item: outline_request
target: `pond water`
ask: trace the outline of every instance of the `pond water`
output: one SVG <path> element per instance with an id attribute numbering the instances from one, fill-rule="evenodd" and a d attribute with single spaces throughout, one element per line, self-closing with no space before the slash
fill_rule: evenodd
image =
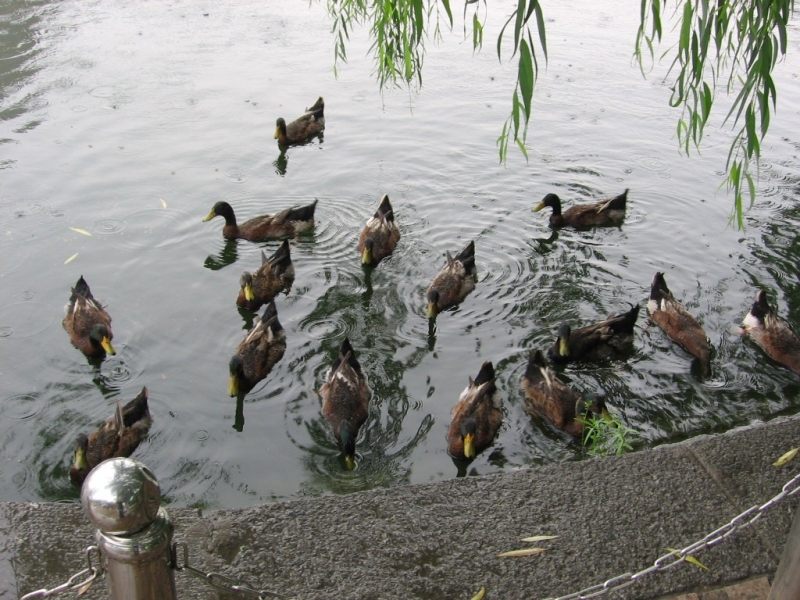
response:
<path id="1" fill-rule="evenodd" d="M 559 375 L 579 392 L 603 390 L 613 413 L 634 431 L 637 450 L 797 411 L 800 377 L 772 362 L 734 332 L 761 286 L 796 330 L 800 326 L 798 160 L 800 46 L 792 27 L 789 60 L 777 68 L 779 106 L 764 146 L 757 204 L 748 214 L 745 232 L 727 228 L 733 199 L 720 186 L 731 134 L 721 127 L 722 99 L 699 154 L 681 155 L 674 134 L 679 110 L 669 108 L 665 65 L 656 65 L 645 79 L 631 60 L 639 4 L 602 1 L 546 7 L 549 62 L 538 83 L 529 135 L 530 161 L 511 148 L 507 165 L 499 165 L 495 142 L 511 104 L 514 65 L 498 63 L 493 43 L 512 4 L 491 3 L 485 49 L 476 55 L 456 31 L 428 49 L 421 93 L 377 89 L 365 32 L 354 31 L 346 63 L 334 77 L 332 27 L 322 5 L 284 2 L 12 2 L 3 9 L 0 45 L 0 464 L 1 501 L 75 501 L 79 495 L 67 478 L 74 435 L 89 431 L 147 385 L 155 424 L 134 456 L 155 471 L 168 502 L 176 506 L 225 507 L 505 471 L 586 457 L 579 444 L 525 414 L 519 383 L 530 349 L 549 346 L 560 321 L 586 325 L 638 302 L 643 308 L 629 360 L 567 367 Z M 319 198 L 315 230 L 290 241 L 297 276 L 291 291 L 276 301 L 289 346 L 278 366 L 240 403 L 227 396 L 227 362 L 253 320 L 234 305 L 240 274 L 259 265 L 261 249 L 271 253 L 279 243 L 224 242 L 219 219 L 201 222 L 215 201 L 228 200 L 241 220 L 309 201 Z M 358 439 L 358 467 L 346 472 L 316 394 L 345 334 L 350 337 L 373 390 L 370 415 Z M 451 408 L 484 359 L 494 362 L 506 417 L 495 444 L 464 469 L 447 456 L 445 438 Z M 643 318 L 650 281 L 660 269 L 673 292 L 703 324 L 714 347 L 712 374 L 703 378 L 686 354 Z M 93 364 L 72 347 L 60 324 L 71 287 L 82 274 L 113 318 L 117 355 Z M 546 214 L 530 210 L 546 193 L 556 191 L 567 204 L 616 194 L 630 188 L 627 220 L 622 227 L 589 231 L 549 230 Z M 477 287 L 459 309 L 441 314 L 432 333 L 427 326 L 424 292 L 449 251 L 458 251 L 471 239 L 476 241 Z M 390 195 L 403 236 L 393 256 L 369 272 L 361 268 L 355 248 L 359 231 L 384 193 Z M 321 94 L 327 103 L 325 139 L 280 153 L 272 135 L 276 117 L 294 118 Z"/>

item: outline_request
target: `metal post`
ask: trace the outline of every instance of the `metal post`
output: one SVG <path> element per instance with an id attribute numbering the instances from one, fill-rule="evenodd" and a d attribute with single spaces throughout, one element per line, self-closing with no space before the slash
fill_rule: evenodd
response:
<path id="1" fill-rule="evenodd" d="M 784 549 L 783 553 L 772 584 L 768 600 L 780 600 L 792 598 L 800 598 L 800 505 L 799 503 Z"/>
<path id="2" fill-rule="evenodd" d="M 96 533 L 97 544 L 104 559 L 110 596 L 112 600 L 177 600 L 171 556 L 172 523 L 165 509 L 160 507 L 160 488 L 154 475 L 142 464 L 128 458 L 114 458 L 101 463 L 90 472 L 82 486 L 81 502 L 88 518 L 98 529 Z"/>

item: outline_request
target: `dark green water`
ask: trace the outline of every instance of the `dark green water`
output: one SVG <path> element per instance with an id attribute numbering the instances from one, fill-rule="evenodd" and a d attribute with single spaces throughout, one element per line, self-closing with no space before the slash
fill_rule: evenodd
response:
<path id="1" fill-rule="evenodd" d="M 519 383 L 529 350 L 550 345 L 559 322 L 590 323 L 639 301 L 643 309 L 653 274 L 662 269 L 673 292 L 702 322 L 714 346 L 712 376 L 702 379 L 687 355 L 641 317 L 631 358 L 625 362 L 564 368 L 560 375 L 579 391 L 604 390 L 612 411 L 634 431 L 637 450 L 796 411 L 800 377 L 771 362 L 734 332 L 762 285 L 796 330 L 800 319 L 798 279 L 798 149 L 800 48 L 792 42 L 789 61 L 778 67 L 779 108 L 764 146 L 757 205 L 748 214 L 746 232 L 726 228 L 732 201 L 719 187 L 731 134 L 712 122 L 700 156 L 680 156 L 674 134 L 679 111 L 668 108 L 669 84 L 660 65 L 645 80 L 631 61 L 638 9 L 605 2 L 547 8 L 549 64 L 538 83 L 530 132 L 530 162 L 512 150 L 507 166 L 498 165 L 495 143 L 510 105 L 513 66 L 498 64 L 492 45 L 507 13 L 492 3 L 485 51 L 473 57 L 470 44 L 453 35 L 428 51 L 421 94 L 377 90 L 364 36 L 357 32 L 339 79 L 333 77 L 333 41 L 323 8 L 302 3 L 104 3 L 15 3 L 1 14 L 6 34 L 0 37 L 0 463 L 3 501 L 76 500 L 67 476 L 73 438 L 109 416 L 117 399 L 129 400 L 147 384 L 155 424 L 135 456 L 153 469 L 173 506 L 236 507 L 277 499 L 447 479 L 460 473 L 444 449 L 450 409 L 483 360 L 494 361 L 506 417 L 495 445 L 470 464 L 469 473 L 487 474 L 585 457 L 578 445 L 524 413 Z M 278 243 L 224 242 L 219 221 L 200 222 L 217 200 L 228 200 L 242 219 L 310 201 L 319 198 L 315 231 L 291 241 L 296 283 L 276 304 L 288 338 L 287 352 L 270 376 L 238 404 L 226 395 L 228 360 L 253 320 L 234 305 L 241 270 L 252 270 Z M 345 472 L 316 393 L 344 335 L 349 335 L 374 391 L 369 418 L 360 436 L 358 469 Z M 60 324 L 71 287 L 82 273 L 113 318 L 117 354 L 94 366 L 72 347 Z M 549 230 L 545 215 L 529 210 L 548 192 L 557 191 L 567 203 L 609 196 L 630 187 L 628 217 L 623 227 L 584 232 Z M 425 289 L 450 252 L 472 239 L 476 240 L 477 287 L 459 309 L 441 315 L 431 336 L 425 316 Z M 390 195 L 403 236 L 394 255 L 370 273 L 361 268 L 355 248 L 359 231 L 384 193 Z M 326 98 L 325 140 L 280 154 L 272 136 L 276 117 L 294 118 L 320 94 Z"/>

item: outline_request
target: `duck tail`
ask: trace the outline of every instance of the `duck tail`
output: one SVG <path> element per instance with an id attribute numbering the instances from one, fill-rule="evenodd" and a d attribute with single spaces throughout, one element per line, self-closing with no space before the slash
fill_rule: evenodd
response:
<path id="1" fill-rule="evenodd" d="M 481 366 L 480 370 L 477 376 L 474 381 L 474 385 L 479 386 L 485 383 L 492 382 L 495 378 L 495 374 L 492 362 L 490 361 L 484 361 Z"/>
<path id="2" fill-rule="evenodd" d="M 285 220 L 290 221 L 311 221 L 314 219 L 314 215 L 317 202 L 316 198 L 314 202 L 306 206 L 300 207 L 294 207 L 289 210 Z"/>
<path id="3" fill-rule="evenodd" d="M 659 300 L 671 297 L 671 293 L 666 283 L 662 272 L 657 272 L 655 275 L 651 285 L 650 299 L 658 301 Z"/>
<path id="4" fill-rule="evenodd" d="M 750 311 L 750 314 L 763 324 L 768 315 L 772 314 L 772 310 L 768 302 L 766 292 L 766 291 L 762 289 L 758 291 L 756 298 Z"/>
<path id="5" fill-rule="evenodd" d="M 607 206 L 607 210 L 625 210 L 627 201 L 627 196 L 629 189 L 626 188 L 623 193 L 610 200 Z"/>
<path id="6" fill-rule="evenodd" d="M 462 263 L 467 273 L 471 275 L 473 272 L 475 264 L 475 260 L 474 256 L 475 250 L 474 239 L 467 244 L 467 245 L 454 259 Z"/>
<path id="7" fill-rule="evenodd" d="M 70 298 L 70 302 L 73 302 L 79 298 L 93 299 L 93 297 L 89 287 L 83 276 L 81 275 L 75 286 L 72 289 L 72 293 Z"/>
<path id="8" fill-rule="evenodd" d="M 263 315 L 261 318 L 261 322 L 272 331 L 273 334 L 280 332 L 283 328 L 278 319 L 278 312 L 274 301 L 270 301 L 270 303 L 266 305 Z"/>
<path id="9" fill-rule="evenodd" d="M 324 116 L 324 100 L 321 95 L 314 104 L 310 107 L 306 108 L 306 114 L 313 114 L 317 118 Z"/>
<path id="10" fill-rule="evenodd" d="M 124 427 L 129 428 L 136 423 L 150 418 L 148 402 L 148 391 L 147 387 L 143 387 L 140 393 L 132 400 L 122 407 L 122 418 Z"/>
<path id="11" fill-rule="evenodd" d="M 547 367 L 547 362 L 541 350 L 537 349 L 532 351 L 529 357 L 525 374 L 525 377 L 530 380 L 534 380 L 541 377 L 541 369 Z"/>
<path id="12" fill-rule="evenodd" d="M 389 199 L 388 195 L 384 195 L 379 206 L 378 210 L 375 215 L 375 218 L 381 219 L 381 215 L 386 221 L 394 221 L 393 210 L 392 206 Z"/>
<path id="13" fill-rule="evenodd" d="M 612 328 L 615 333 L 624 332 L 633 332 L 634 327 L 640 310 L 640 305 L 638 304 L 633 305 L 629 311 L 619 317 L 617 321 L 612 324 Z"/>
<path id="14" fill-rule="evenodd" d="M 262 250 L 262 264 L 268 262 L 273 268 L 277 268 L 277 270 L 282 271 L 289 267 L 291 264 L 291 260 L 290 249 L 288 239 L 284 239 L 282 243 L 272 256 L 267 259 Z"/>

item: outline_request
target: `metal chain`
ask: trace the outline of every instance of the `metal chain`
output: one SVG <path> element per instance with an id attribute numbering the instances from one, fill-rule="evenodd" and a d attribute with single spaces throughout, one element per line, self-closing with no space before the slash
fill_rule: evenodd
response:
<path id="1" fill-rule="evenodd" d="M 281 594 L 267 590 L 257 590 L 238 583 L 232 579 L 218 573 L 210 572 L 207 573 L 189 565 L 189 558 L 188 547 L 184 542 L 173 543 L 172 549 L 173 559 L 173 568 L 178 571 L 185 571 L 194 576 L 204 580 L 211 586 L 219 590 L 236 592 L 262 600 L 265 598 L 279 598 L 286 599 L 287 597 Z M 183 563 L 179 564 L 177 559 L 179 546 L 182 550 L 183 558 Z"/>
<path id="2" fill-rule="evenodd" d="M 105 570 L 102 565 L 102 561 L 98 547 L 93 545 L 86 548 L 85 550 L 88 567 L 71 576 L 67 582 L 49 590 L 42 589 L 31 592 L 21 597 L 20 600 L 30 600 L 38 598 L 46 598 L 66 591 L 78 589 L 80 594 L 85 592 L 93 582 L 104 574 Z M 92 565 L 92 553 L 97 553 L 98 558 L 97 562 L 98 566 Z"/>
<path id="3" fill-rule="evenodd" d="M 621 590 L 634 584 L 641 578 L 652 573 L 668 570 L 685 561 L 689 555 L 694 555 L 708 548 L 715 546 L 734 534 L 759 520 L 764 513 L 788 497 L 800 493 L 800 473 L 784 485 L 780 493 L 762 505 L 755 505 L 735 517 L 731 521 L 707 535 L 702 539 L 679 550 L 674 550 L 656 559 L 652 565 L 636 573 L 626 573 L 580 591 L 556 598 L 549 598 L 545 600 L 581 600 L 598 597 L 610 592 Z"/>

